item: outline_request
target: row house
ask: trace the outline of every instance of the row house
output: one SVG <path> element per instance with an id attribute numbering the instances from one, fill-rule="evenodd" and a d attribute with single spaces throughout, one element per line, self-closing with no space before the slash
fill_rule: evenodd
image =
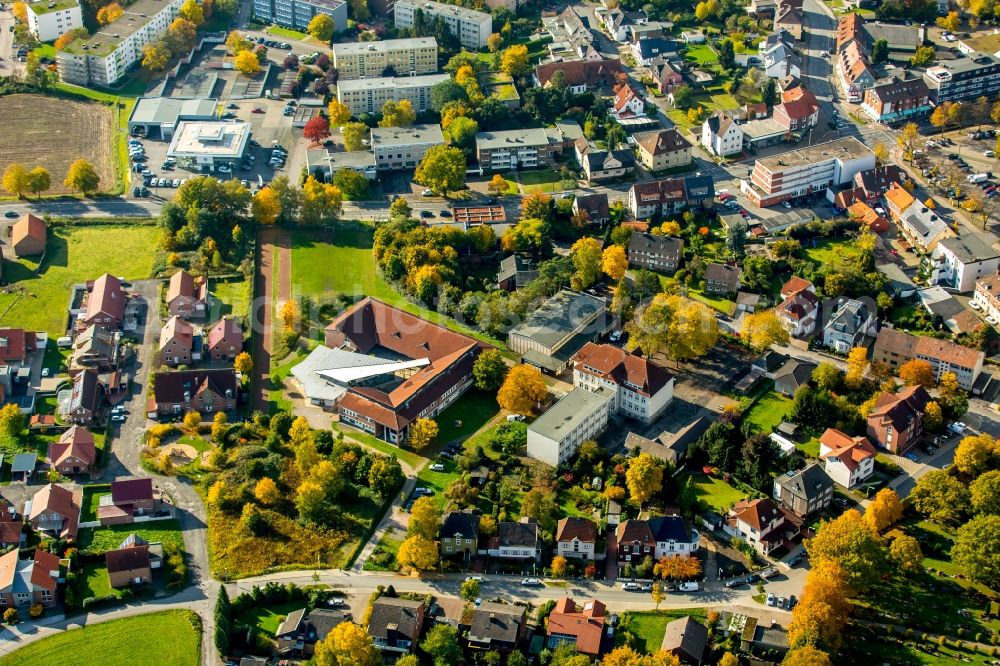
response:
<path id="1" fill-rule="evenodd" d="M 679 267 L 682 259 L 684 242 L 682 239 L 660 235 L 656 235 L 645 232 L 633 231 L 629 242 L 628 253 L 629 264 L 635 267 L 666 273 L 674 273 Z"/>
<path id="2" fill-rule="evenodd" d="M 171 316 L 179 316 L 188 319 L 202 319 L 208 315 L 208 288 L 207 281 L 204 276 L 194 277 L 185 270 L 180 270 L 170 278 L 165 299 L 168 311 Z"/>
<path id="3" fill-rule="evenodd" d="M 875 121 L 886 124 L 896 124 L 927 116 L 931 113 L 930 92 L 925 82 L 921 78 L 907 81 L 894 81 L 886 84 L 874 86 L 865 90 L 861 110 Z"/>
<path id="4" fill-rule="evenodd" d="M 561 72 L 562 82 L 571 93 L 580 94 L 592 88 L 609 88 L 615 84 L 624 73 L 619 60 L 615 59 L 601 59 L 599 60 L 577 60 L 543 63 L 536 66 L 534 73 L 534 81 L 537 86 L 544 88 L 552 86 L 554 74 Z"/>
<path id="5" fill-rule="evenodd" d="M 683 178 L 671 178 L 635 183 L 629 190 L 628 207 L 635 219 L 640 220 L 647 219 L 657 214 L 666 217 L 680 212 L 690 207 L 714 208 L 714 179 L 710 176 L 688 176 Z"/>
<path id="6" fill-rule="evenodd" d="M 978 305 L 980 309 L 984 314 L 1000 321 L 1000 275 L 994 274 L 981 279 L 977 281 L 973 297 L 972 302 Z"/>
<path id="7" fill-rule="evenodd" d="M 937 382 L 945 372 L 954 373 L 960 387 L 966 390 L 971 390 L 983 368 L 985 353 L 950 341 L 926 336 L 917 336 L 896 329 L 884 328 L 879 333 L 873 348 L 873 362 L 885 363 L 895 372 L 906 362 L 916 359 L 927 361 L 933 370 Z"/>

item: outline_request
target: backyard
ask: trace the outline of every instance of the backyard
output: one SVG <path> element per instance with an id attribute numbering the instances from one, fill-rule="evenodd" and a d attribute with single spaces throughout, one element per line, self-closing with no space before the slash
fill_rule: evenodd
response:
<path id="1" fill-rule="evenodd" d="M 89 522 L 97 519 L 97 509 L 99 506 L 101 496 L 110 494 L 111 488 L 110 484 L 92 484 L 83 487 L 83 498 L 81 508 L 81 522 Z"/>
<path id="2" fill-rule="evenodd" d="M 515 172 L 513 175 L 515 180 L 520 183 L 523 194 L 550 193 L 560 189 L 561 179 L 558 173 L 552 170 L 538 170 L 532 171 Z"/>
<path id="3" fill-rule="evenodd" d="M 270 606 L 252 607 L 243 613 L 234 618 L 234 626 L 255 627 L 263 635 L 269 638 L 273 638 L 282 621 L 293 611 L 303 608 L 303 603 L 299 601 L 291 601 Z"/>
<path id="4" fill-rule="evenodd" d="M 842 259 L 856 256 L 860 253 L 855 244 L 846 240 L 826 239 L 813 239 L 811 244 L 807 243 L 802 246 L 808 260 L 822 266 L 827 265 Z"/>
<path id="5" fill-rule="evenodd" d="M 755 404 L 743 415 L 744 421 L 748 421 L 754 424 L 761 433 L 770 434 L 785 418 L 792 406 L 792 400 L 774 391 L 770 391 L 759 398 Z"/>
<path id="6" fill-rule="evenodd" d="M 72 664 L 76 666 L 105 666 L 109 664 L 169 664 L 173 666 L 196 666 L 200 663 L 201 643 L 201 620 L 195 613 L 185 610 L 172 610 L 163 612 L 149 613 L 95 624 L 62 632 L 30 644 L 0 659 L 0 666 L 36 666 L 40 664 Z"/>
<path id="7" fill-rule="evenodd" d="M 95 598 L 110 595 L 120 598 L 120 591 L 111 587 L 107 567 L 104 561 L 94 561 L 81 563 L 81 569 L 77 574 L 76 599 L 80 602 L 88 598 Z"/>
<path id="8" fill-rule="evenodd" d="M 11 285 L 0 296 L 0 324 L 45 331 L 54 336 L 62 336 L 66 330 L 71 285 L 95 279 L 112 267 L 115 275 L 130 280 L 150 277 L 160 231 L 157 226 L 138 226 L 96 226 L 51 228 L 43 263 L 25 259 L 5 262 L 4 278 Z"/>
<path id="9" fill-rule="evenodd" d="M 245 317 L 248 313 L 249 307 L 249 282 L 242 280 L 231 280 L 227 281 L 212 281 L 210 292 L 220 301 L 221 309 L 219 316 Z"/>
<path id="10" fill-rule="evenodd" d="M 704 474 L 692 474 L 684 481 L 692 487 L 698 501 L 717 513 L 724 514 L 737 502 L 747 498 L 747 493 L 730 485 L 723 480 L 715 477 L 710 477 Z"/>
<path id="11" fill-rule="evenodd" d="M 151 543 L 159 542 L 165 544 L 172 543 L 183 549 L 183 540 L 179 522 L 175 518 L 138 524 L 109 526 L 97 528 L 84 528 L 80 530 L 78 541 L 80 549 L 95 552 L 101 552 L 116 549 L 120 546 L 121 542 L 133 532 L 147 541 Z"/>
<path id="12" fill-rule="evenodd" d="M 677 609 L 646 612 L 624 612 L 615 639 L 616 646 L 626 644 L 626 633 L 631 634 L 633 639 L 630 645 L 641 654 L 657 652 L 662 644 L 667 624 L 674 620 L 687 616 L 704 623 L 706 616 L 706 609 L 698 608 L 691 609 Z"/>
<path id="13" fill-rule="evenodd" d="M 454 441 L 464 440 L 478 431 L 499 414 L 500 408 L 495 397 L 473 388 L 438 415 L 435 419 L 439 426 L 438 443 L 444 445 Z"/>

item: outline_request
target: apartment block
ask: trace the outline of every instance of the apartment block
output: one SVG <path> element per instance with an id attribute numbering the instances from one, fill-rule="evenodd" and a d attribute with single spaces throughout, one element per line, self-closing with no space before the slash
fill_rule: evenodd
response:
<path id="1" fill-rule="evenodd" d="M 908 81 L 894 81 L 888 84 L 875 86 L 864 91 L 862 110 L 875 121 L 883 123 L 898 123 L 925 116 L 931 112 L 929 88 L 922 78 Z"/>
<path id="2" fill-rule="evenodd" d="M 917 336 L 898 330 L 883 328 L 879 333 L 873 348 L 873 360 L 884 363 L 895 372 L 905 363 L 914 359 L 926 360 L 933 368 L 936 381 L 940 380 L 942 373 L 951 372 L 956 375 L 958 385 L 965 390 L 971 390 L 982 370 L 985 357 L 984 352 L 945 340 L 923 336 Z"/>
<path id="3" fill-rule="evenodd" d="M 28 29 L 39 41 L 45 42 L 54 40 L 64 33 L 83 26 L 81 7 L 77 0 L 58 0 L 50 2 L 40 1 L 28 3 L 26 7 Z"/>
<path id="4" fill-rule="evenodd" d="M 448 74 L 430 74 L 418 76 L 390 77 L 356 79 L 337 82 L 337 98 L 350 109 L 353 116 L 365 113 L 379 113 L 386 101 L 396 101 L 409 100 L 418 113 L 430 109 L 430 89 L 436 84 L 449 79 Z"/>
<path id="5" fill-rule="evenodd" d="M 141 60 L 143 48 L 163 35 L 176 17 L 184 0 L 139 0 L 126 8 L 122 16 L 115 21 L 101 28 L 87 39 L 76 39 L 57 53 L 56 62 L 59 74 L 63 81 L 80 85 L 111 86 L 124 76 L 128 69 Z"/>
<path id="6" fill-rule="evenodd" d="M 325 14 L 333 19 L 336 32 L 342 32 L 347 26 L 347 4 L 342 0 L 253 0 L 253 10 L 255 17 L 261 20 L 297 30 L 305 31 L 311 21 L 316 15 Z"/>
<path id="7" fill-rule="evenodd" d="M 444 138 L 440 125 L 415 125 L 408 127 L 375 128 L 371 129 L 371 144 L 375 155 L 376 169 L 380 171 L 414 169 L 431 146 L 444 144 Z"/>
<path id="8" fill-rule="evenodd" d="M 555 467 L 568 461 L 584 441 L 597 438 L 607 426 L 609 414 L 614 410 L 615 393 L 605 388 L 600 388 L 593 392 L 583 388 L 575 388 L 529 426 L 527 440 L 527 455 Z"/>
<path id="9" fill-rule="evenodd" d="M 436 73 L 438 68 L 438 47 L 436 39 L 432 37 L 398 39 L 374 42 L 338 43 L 333 45 L 332 50 L 333 66 L 337 68 L 340 80 L 392 76 L 404 77 Z"/>
<path id="10" fill-rule="evenodd" d="M 426 18 L 442 18 L 451 34 L 458 38 L 463 47 L 478 50 L 485 47 L 488 38 L 492 32 L 492 18 L 490 14 L 462 7 L 425 0 L 397 0 L 393 8 L 395 24 L 397 28 L 411 28 L 414 24 L 416 12 L 422 12 Z"/>
<path id="11" fill-rule="evenodd" d="M 614 394 L 614 411 L 618 414 L 647 424 L 659 417 L 673 399 L 674 377 L 647 359 L 610 344 L 596 344 L 591 342 L 586 344 L 574 357 L 574 386 L 592 391 L 608 390 Z"/>
<path id="12" fill-rule="evenodd" d="M 976 99 L 982 96 L 993 99 L 1000 91 L 1000 58 L 990 54 L 972 53 L 967 57 L 944 61 L 940 64 L 927 69 L 923 76 L 925 82 L 929 88 L 931 100 L 936 104 L 948 101 L 960 101 Z"/>
<path id="13" fill-rule="evenodd" d="M 741 181 L 741 190 L 756 206 L 769 207 L 790 199 L 838 187 L 851 182 L 857 172 L 875 168 L 875 157 L 872 151 L 853 136 L 756 160 L 750 179 Z"/>
<path id="14" fill-rule="evenodd" d="M 684 240 L 665 236 L 659 236 L 644 232 L 633 231 L 631 237 L 628 250 L 629 265 L 672 274 L 679 266 L 682 256 Z"/>
<path id="15" fill-rule="evenodd" d="M 477 158 L 484 171 L 532 168 L 554 165 L 555 155 L 560 149 L 560 144 L 550 138 L 547 132 L 540 128 L 528 128 L 524 129 L 492 132 L 481 132 L 476 134 L 476 144 Z"/>

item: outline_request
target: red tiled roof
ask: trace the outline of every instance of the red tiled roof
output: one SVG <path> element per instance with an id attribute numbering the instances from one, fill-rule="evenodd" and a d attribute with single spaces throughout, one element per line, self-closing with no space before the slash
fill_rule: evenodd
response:
<path id="1" fill-rule="evenodd" d="M 811 282 L 800 277 L 793 275 L 781 288 L 780 293 L 783 298 L 787 298 L 797 292 L 810 289 L 814 286 Z"/>
<path id="2" fill-rule="evenodd" d="M 35 346 L 35 334 L 20 328 L 0 328 L 0 362 L 7 363 L 12 361 L 23 362 L 27 355 L 27 351 Z"/>
<path id="3" fill-rule="evenodd" d="M 16 245 L 27 237 L 44 243 L 46 241 L 47 229 L 46 223 L 40 218 L 30 213 L 28 213 L 19 217 L 12 227 L 12 245 Z"/>
<path id="4" fill-rule="evenodd" d="M 179 343 L 183 349 L 189 350 L 193 349 L 194 328 L 190 323 L 176 315 L 169 318 L 161 330 L 160 339 L 160 350 L 164 349 L 170 342 L 175 341 Z"/>
<path id="5" fill-rule="evenodd" d="M 179 297 L 184 297 L 202 300 L 207 296 L 207 284 L 205 278 L 200 276 L 196 278 L 184 270 L 180 270 L 170 278 L 165 299 L 167 304 Z"/>
<path id="6" fill-rule="evenodd" d="M 619 114 L 624 110 L 626 105 L 633 99 L 641 99 L 641 96 L 633 90 L 632 85 L 626 84 L 617 92 L 614 102 L 614 108 Z"/>
<path id="7" fill-rule="evenodd" d="M 537 79 L 544 88 L 548 84 L 553 74 L 558 71 L 564 72 L 566 86 L 594 85 L 602 83 L 608 85 L 612 83 L 618 74 L 623 72 L 620 61 L 616 60 L 583 60 L 546 63 L 536 66 L 535 73 Z"/>
<path id="8" fill-rule="evenodd" d="M 821 457 L 828 459 L 835 458 L 841 461 L 851 472 L 858 467 L 863 460 L 876 456 L 876 449 L 866 437 L 851 437 L 834 428 L 828 428 L 820 438 L 820 444 L 833 449 Z"/>
<path id="9" fill-rule="evenodd" d="M 585 518 L 579 517 L 568 517 L 559 520 L 557 524 L 556 542 L 577 540 L 587 543 L 596 543 L 596 527 L 593 522 Z"/>
<path id="10" fill-rule="evenodd" d="M 34 554 L 34 563 L 32 568 L 31 579 L 32 585 L 52 591 L 56 590 L 58 573 L 60 569 L 59 558 L 55 555 L 37 548 Z"/>
<path id="11" fill-rule="evenodd" d="M 547 630 L 550 635 L 555 634 L 576 637 L 576 647 L 578 652 L 593 656 L 599 655 L 606 611 L 605 605 L 598 601 L 588 601 L 580 608 L 570 597 L 564 597 L 558 601 L 555 607 L 549 616 Z"/>
<path id="12" fill-rule="evenodd" d="M 219 344 L 226 340 L 242 341 L 243 332 L 239 325 L 235 320 L 228 318 L 223 318 L 213 326 L 208 335 L 208 345 L 209 349 L 213 349 Z"/>
<path id="13" fill-rule="evenodd" d="M 150 567 L 149 549 L 148 545 L 140 545 L 131 547 L 115 550 L 105 552 L 106 557 L 107 571 L 111 573 L 132 571 Z"/>
<path id="14" fill-rule="evenodd" d="M 64 521 L 61 534 L 75 540 L 80 514 L 78 499 L 69 489 L 53 484 L 49 484 L 35 493 L 31 501 L 31 511 L 29 515 L 29 521 L 33 521 L 45 512 L 53 512 L 63 517 Z"/>
<path id="15" fill-rule="evenodd" d="M 116 320 L 122 320 L 124 316 L 125 304 L 125 294 L 119 279 L 106 273 L 94 281 L 87 303 L 86 319 L 90 320 L 100 314 L 105 314 Z"/>
<path id="16" fill-rule="evenodd" d="M 742 500 L 736 503 L 732 509 L 733 515 L 741 521 L 746 523 L 759 532 L 765 528 L 781 514 L 778 508 L 769 498 L 763 498 L 750 501 Z"/>
<path id="17" fill-rule="evenodd" d="M 605 344 L 587 343 L 573 358 L 578 365 L 578 369 L 597 374 L 620 385 L 626 382 L 639 389 L 630 389 L 648 397 L 654 395 L 670 382 L 672 375 L 643 357 L 627 353 L 621 348 Z M 587 367 L 579 369 L 579 363 Z"/>
<path id="18" fill-rule="evenodd" d="M 111 483 L 111 487 L 112 503 L 119 504 L 123 502 L 131 502 L 139 500 L 148 500 L 154 497 L 152 478 L 131 478 L 127 479 L 116 480 Z"/>

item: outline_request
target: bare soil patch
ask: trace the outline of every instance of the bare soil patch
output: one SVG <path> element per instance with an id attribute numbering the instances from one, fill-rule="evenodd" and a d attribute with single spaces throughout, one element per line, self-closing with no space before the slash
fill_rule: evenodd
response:
<path id="1" fill-rule="evenodd" d="M 71 163 L 77 159 L 83 158 L 93 164 L 100 178 L 100 189 L 105 190 L 116 186 L 116 176 L 114 168 L 114 115 L 110 107 L 95 102 L 80 102 L 34 94 L 18 94 L 0 97 L 0 121 L 4 129 L 0 133 L 0 174 L 12 163 L 18 162 L 30 169 L 39 164 L 49 170 L 52 186 L 45 194 L 67 194 L 71 191 L 62 184 Z"/>

